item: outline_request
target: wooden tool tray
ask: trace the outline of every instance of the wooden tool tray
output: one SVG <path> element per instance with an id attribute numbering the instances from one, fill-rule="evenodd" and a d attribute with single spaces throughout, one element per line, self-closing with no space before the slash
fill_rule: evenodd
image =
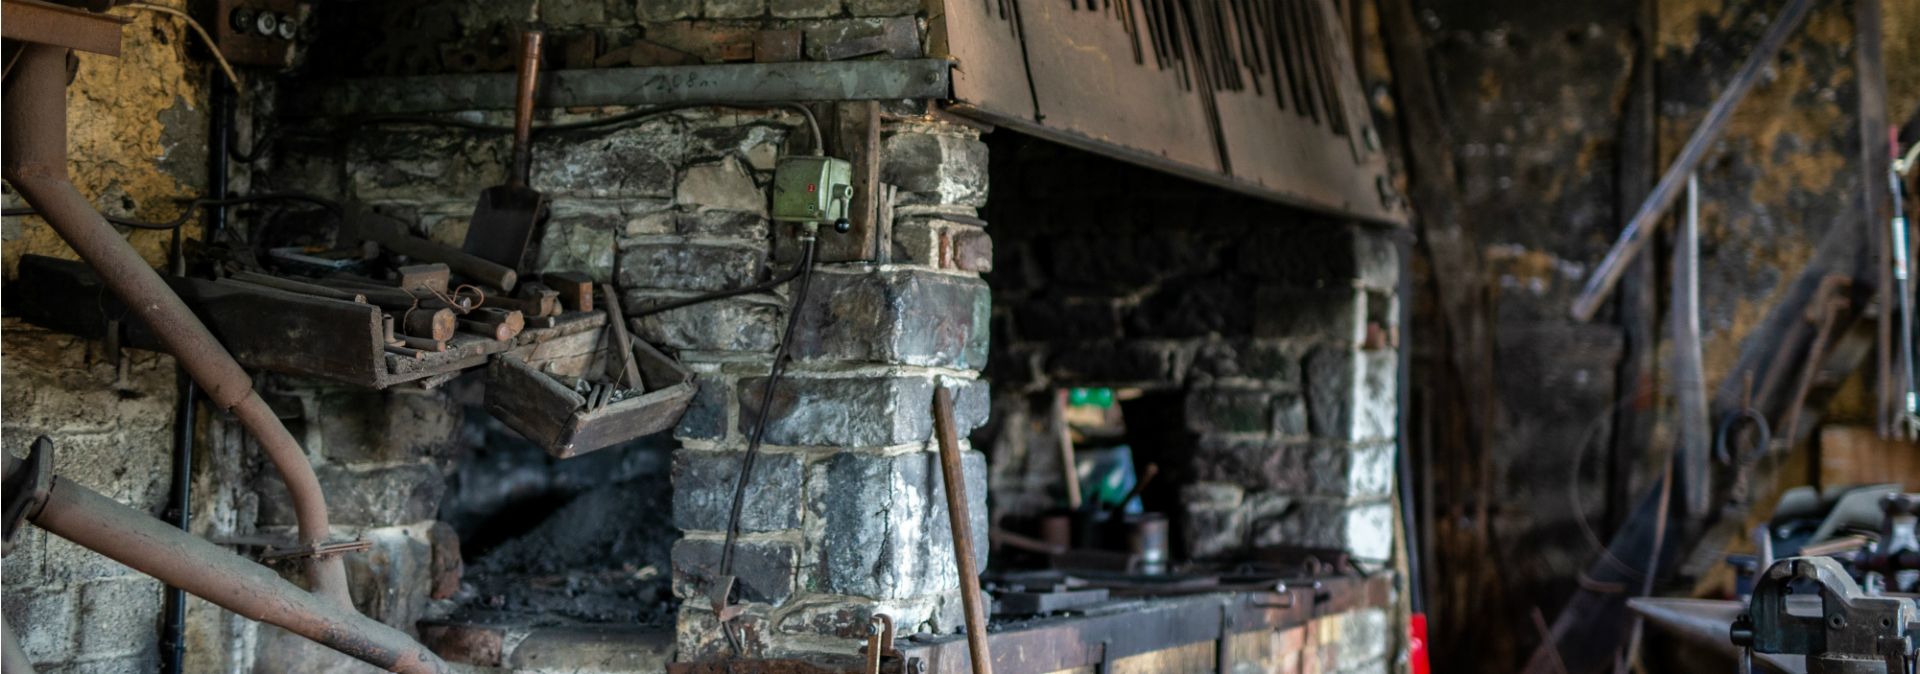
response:
<path id="1" fill-rule="evenodd" d="M 675 427 L 697 390 L 691 371 L 643 341 L 633 340 L 631 346 L 638 363 L 643 386 L 641 395 L 611 402 L 596 410 L 587 410 L 585 398 L 554 375 L 573 378 L 605 371 L 606 359 L 612 354 L 606 330 L 592 330 L 517 348 L 493 357 L 488 365 L 485 400 L 489 413 L 557 458 L 569 458 Z"/>

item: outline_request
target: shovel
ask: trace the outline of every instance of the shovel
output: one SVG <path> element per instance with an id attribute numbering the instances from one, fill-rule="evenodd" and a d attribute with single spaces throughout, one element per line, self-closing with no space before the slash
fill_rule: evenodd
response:
<path id="1" fill-rule="evenodd" d="M 544 212 L 544 196 L 528 185 L 531 150 L 530 140 L 534 94 L 537 86 L 542 32 L 528 31 L 523 34 L 523 50 L 518 76 L 512 158 L 506 183 L 487 188 L 481 194 L 463 246 L 466 252 L 513 269 L 518 269 L 534 229 Z"/>

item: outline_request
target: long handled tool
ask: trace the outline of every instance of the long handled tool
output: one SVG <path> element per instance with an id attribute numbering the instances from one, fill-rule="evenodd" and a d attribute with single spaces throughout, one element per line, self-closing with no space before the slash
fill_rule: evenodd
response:
<path id="1" fill-rule="evenodd" d="M 946 386 L 936 386 L 934 394 L 935 425 L 955 556 L 960 579 L 970 660 L 973 674 L 991 674 L 991 661 L 987 640 L 985 608 L 973 551 L 971 527 L 961 455 L 958 445 L 953 398 Z"/>
<path id="2" fill-rule="evenodd" d="M 506 184 L 486 188 L 481 194 L 463 246 L 466 252 L 508 267 L 518 269 L 535 227 L 544 212 L 544 196 L 528 184 L 531 154 L 531 130 L 534 96 L 538 81 L 542 33 L 538 31 L 523 32 L 522 56 L 519 67 L 512 157 Z"/>

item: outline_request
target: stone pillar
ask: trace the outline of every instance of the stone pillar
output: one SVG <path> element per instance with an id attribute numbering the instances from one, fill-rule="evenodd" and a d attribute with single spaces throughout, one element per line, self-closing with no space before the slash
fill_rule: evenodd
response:
<path id="1" fill-rule="evenodd" d="M 988 289 L 978 275 L 990 265 L 990 244 L 975 211 L 985 202 L 985 149 L 972 129 L 910 118 L 884 126 L 882 179 L 891 194 L 879 231 L 893 233 L 886 260 L 821 264 L 815 271 L 790 350 L 791 364 L 772 394 L 766 434 L 743 505 L 733 569 L 743 612 L 734 625 L 745 655 L 770 657 L 853 653 L 864 641 L 869 615 L 885 612 L 903 633 L 952 631 L 961 623 L 958 584 L 932 423 L 931 401 L 934 386 L 954 386 L 962 437 L 988 415 L 987 386 L 976 379 L 987 358 Z M 681 360 L 699 372 L 700 392 L 675 434 L 683 443 L 674 460 L 674 521 L 685 533 L 673 551 L 674 587 L 681 600 L 678 641 L 682 661 L 711 657 L 730 650 L 707 598 L 719 568 L 733 494 L 792 289 L 638 318 L 635 329 L 654 342 L 678 349 Z M 632 311 L 666 297 L 758 281 L 765 241 L 717 243 L 704 239 L 623 243 L 619 273 Z M 685 168 L 676 191 L 676 223 L 751 222 L 764 234 L 766 171 L 730 157 Z M 982 454 L 968 450 L 965 462 L 975 548 L 985 562 L 985 469 Z M 772 237 L 781 239 L 790 225 L 775 223 Z"/>

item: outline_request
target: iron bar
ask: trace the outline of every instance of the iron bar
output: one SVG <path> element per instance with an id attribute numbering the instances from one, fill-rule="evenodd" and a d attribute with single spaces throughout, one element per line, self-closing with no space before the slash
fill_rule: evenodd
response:
<path id="1" fill-rule="evenodd" d="M 233 411 L 272 461 L 287 486 L 303 546 L 324 543 L 329 535 L 328 514 L 318 479 L 303 450 L 252 387 L 251 378 L 163 280 L 73 187 L 67 171 L 66 48 L 36 43 L 24 47 L 6 87 L 0 133 L 9 140 L 0 149 L 4 176 L 26 201 L 41 212 L 51 227 L 97 272 L 103 282 L 151 330 L 219 408 Z M 343 563 L 336 557 L 308 559 L 305 571 L 313 591 L 342 607 L 351 607 Z"/>
<path id="2" fill-rule="evenodd" d="M 992 663 L 988 645 L 986 613 L 975 559 L 964 469 L 958 441 L 952 394 L 945 385 L 936 385 L 934 392 L 934 419 L 954 552 L 961 588 L 970 663 L 973 674 L 992 674 Z"/>
<path id="3" fill-rule="evenodd" d="M 1689 175 L 1694 173 L 1710 148 L 1723 133 L 1734 111 L 1760 77 L 1761 72 L 1771 61 L 1808 13 L 1814 0 L 1791 0 L 1718 98 L 1624 231 L 1591 276 L 1581 295 L 1573 302 L 1572 317 L 1583 322 L 1592 318 L 1625 271 L 1627 263 L 1648 245 L 1659 220 L 1673 204 Z"/>
<path id="4" fill-rule="evenodd" d="M 391 671 L 415 674 L 440 674 L 452 671 L 438 657 L 403 633 L 288 582 L 269 569 L 72 482 L 55 477 L 44 504 L 27 519 L 45 530 L 248 618 L 272 624 L 350 656 Z"/>
<path id="5" fill-rule="evenodd" d="M 544 73 L 536 101 L 538 107 L 657 106 L 699 104 L 751 104 L 781 102 L 922 99 L 944 99 L 950 97 L 950 61 L 939 59 L 884 60 L 731 64 L 560 70 Z M 514 105 L 514 73 L 487 73 L 354 79 L 325 83 L 294 92 L 289 113 L 330 117 L 377 114 L 409 114 L 479 110 L 511 110 Z"/>

